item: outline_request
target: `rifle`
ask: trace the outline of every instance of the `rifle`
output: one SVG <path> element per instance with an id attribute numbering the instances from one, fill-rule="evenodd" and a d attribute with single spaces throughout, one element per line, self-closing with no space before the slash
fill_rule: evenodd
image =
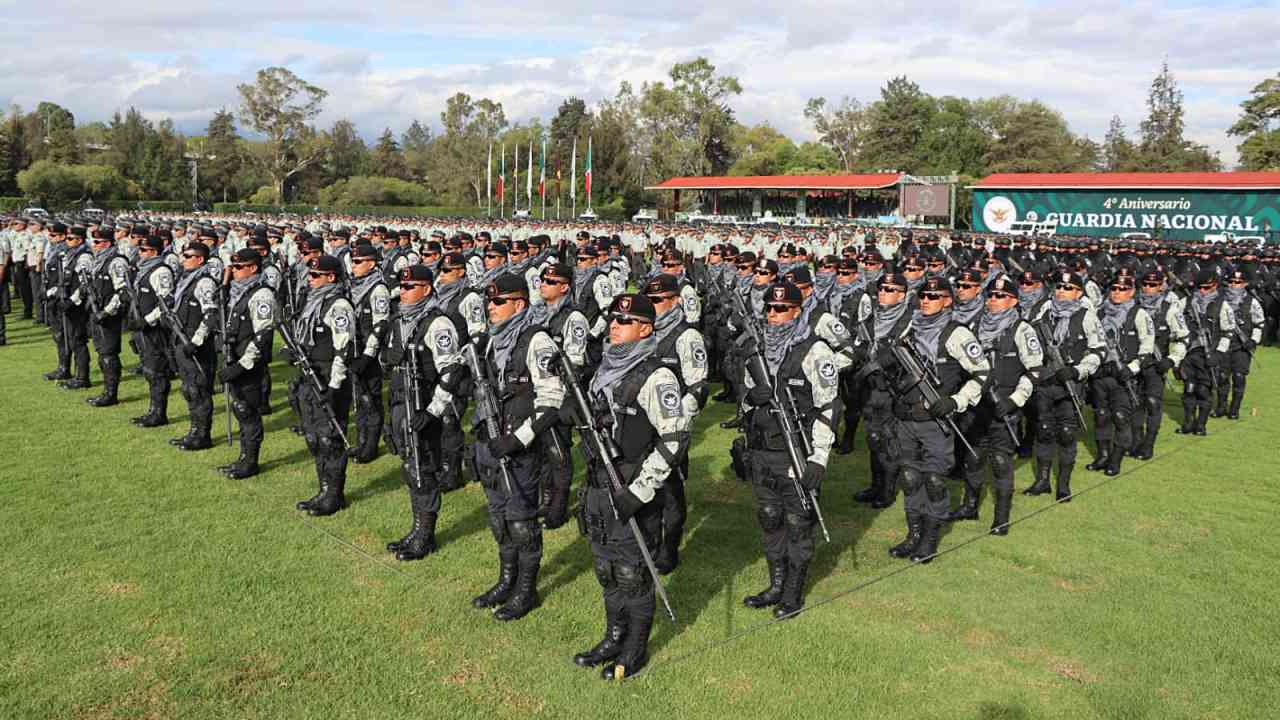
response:
<path id="1" fill-rule="evenodd" d="M 91 272 L 87 271 L 79 271 L 77 274 L 79 278 L 81 288 L 86 296 L 91 315 L 90 322 L 90 326 L 91 330 L 101 322 L 98 318 L 99 308 L 96 294 L 93 289 Z M 97 341 L 96 332 L 93 340 Z"/>
<path id="2" fill-rule="evenodd" d="M 304 379 L 304 383 L 314 392 L 317 400 L 324 410 L 330 423 L 341 439 L 345 449 L 350 447 L 344 431 L 335 414 L 333 409 L 325 399 L 325 389 L 318 375 L 308 359 L 303 349 L 290 334 L 286 323 L 280 323 L 276 328 L 284 341 L 287 348 L 294 357 L 294 364 L 298 366 Z"/>
<path id="3" fill-rule="evenodd" d="M 926 365 L 908 339 L 904 338 L 890 346 L 895 358 L 904 371 L 911 377 L 912 383 L 907 389 L 918 388 L 927 405 L 931 406 L 941 399 L 941 394 L 938 388 L 940 381 L 931 368 Z M 944 420 L 935 418 L 935 422 L 944 433 L 949 435 L 948 429 L 955 433 L 971 455 L 975 458 L 979 457 L 975 450 L 956 424 L 953 416 L 949 415 Z"/>
<path id="4" fill-rule="evenodd" d="M 1013 442 L 1015 448 L 1021 445 L 1016 429 L 1012 420 L 1009 416 L 1002 416 L 1001 418 Z M 996 366 L 997 356 L 996 350 L 994 348 L 988 352 L 988 358 L 992 373 L 994 374 Z M 999 399 L 996 394 L 994 383 L 989 383 L 988 389 L 991 399 L 997 407 L 999 403 Z"/>
<path id="5" fill-rule="evenodd" d="M 475 401 L 475 419 L 483 424 L 491 441 L 503 434 L 499 419 L 499 406 L 492 379 L 488 377 L 487 369 L 480 359 L 476 349 L 478 338 L 473 338 L 471 342 L 466 344 L 463 349 L 473 380 L 473 394 Z M 510 472 L 508 458 L 499 458 L 499 465 L 507 495 L 514 494 L 514 484 Z"/>
<path id="6" fill-rule="evenodd" d="M 402 371 L 406 396 L 405 413 L 404 447 L 410 449 L 413 466 L 413 478 L 418 490 L 422 490 L 422 485 L 419 444 L 417 434 L 415 430 L 415 414 L 421 410 L 420 404 L 417 348 L 411 345 L 408 349 L 405 357 L 406 366 Z"/>
<path id="7" fill-rule="evenodd" d="M 1049 326 L 1047 320 L 1042 316 L 1041 320 L 1037 323 L 1040 327 L 1040 333 L 1044 341 L 1044 346 L 1048 353 L 1050 361 L 1056 370 L 1067 366 L 1062 354 L 1060 345 L 1054 337 L 1053 328 Z M 1080 399 L 1075 381 L 1068 381 L 1063 384 L 1072 402 L 1082 428 L 1087 426 L 1083 409 L 1083 405 Z"/>
<path id="8" fill-rule="evenodd" d="M 614 493 L 621 492 L 626 488 L 622 477 L 613 460 L 617 450 L 595 424 L 590 404 L 580 385 L 572 362 L 564 352 L 557 347 L 556 354 L 562 381 L 569 392 L 573 405 L 573 411 L 578 421 L 577 427 L 586 447 L 604 469 L 608 484 L 608 496 L 615 520 L 619 519 L 616 506 L 613 499 Z M 657 593 L 673 624 L 676 620 L 674 612 L 644 538 L 634 517 L 629 517 L 627 524 L 638 546 Z"/>
<path id="9" fill-rule="evenodd" d="M 1197 340 L 1204 349 L 1206 360 L 1206 365 L 1210 375 L 1212 390 L 1216 398 L 1220 385 L 1219 368 L 1208 363 L 1209 354 L 1214 351 L 1209 342 L 1204 320 L 1194 303 L 1194 296 L 1187 299 L 1187 304 L 1191 310 L 1191 316 L 1195 320 Z"/>
<path id="10" fill-rule="evenodd" d="M 799 459 L 791 442 L 791 428 L 794 428 L 801 440 L 805 456 L 812 454 L 813 450 L 813 443 L 804 427 L 799 421 L 800 414 L 792 392 L 789 386 L 783 385 L 789 406 L 790 415 L 781 407 L 777 407 L 778 414 L 788 439 L 788 448 L 796 474 L 796 487 L 801 499 L 802 507 L 805 506 L 806 495 L 798 481 L 806 466 L 798 463 Z M 812 502 L 814 511 L 825 540 L 829 543 L 831 539 L 815 492 L 809 491 L 807 499 Z M 758 351 L 754 357 L 763 366 L 762 357 Z M 776 384 L 771 395 L 776 398 Z"/>
<path id="11" fill-rule="evenodd" d="M 1119 341 L 1115 331 L 1110 329 L 1104 329 L 1104 334 L 1107 344 L 1106 361 L 1113 367 L 1117 381 L 1126 369 L 1119 356 Z M 1129 380 L 1121 382 L 1129 394 L 1136 407 L 1140 402 L 1134 389 L 1132 375 Z"/>
<path id="12" fill-rule="evenodd" d="M 157 298 L 157 305 L 161 311 L 163 320 L 169 325 L 171 330 L 178 341 L 184 346 L 191 344 L 189 338 L 182 328 L 181 324 L 174 311 L 163 298 Z M 192 360 L 198 372 L 203 375 L 204 371 L 197 358 L 193 356 Z M 145 343 L 145 333 L 142 337 Z"/>
<path id="13" fill-rule="evenodd" d="M 227 298 L 222 296 L 227 286 L 220 286 L 219 293 L 219 308 L 222 343 L 222 349 L 223 361 L 229 365 L 231 361 L 231 352 L 226 311 Z M 232 446 L 232 412 L 229 382 L 224 382 L 223 386 L 226 420 L 227 445 Z"/>

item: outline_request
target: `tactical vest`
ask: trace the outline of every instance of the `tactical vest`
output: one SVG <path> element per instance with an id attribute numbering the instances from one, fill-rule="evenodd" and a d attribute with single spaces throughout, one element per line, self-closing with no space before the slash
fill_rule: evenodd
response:
<path id="1" fill-rule="evenodd" d="M 114 281 L 111 276 L 111 268 L 117 261 L 123 259 L 114 248 L 107 251 L 108 257 L 99 264 L 95 259 L 95 266 L 92 271 L 91 280 L 92 284 L 90 290 L 93 294 L 100 309 L 104 308 L 115 291 Z"/>
<path id="2" fill-rule="evenodd" d="M 170 272 L 169 268 L 162 262 L 157 262 L 137 275 L 133 287 L 133 301 L 131 305 L 131 314 L 138 327 L 145 326 L 145 317 L 153 311 L 162 300 L 156 294 L 151 283 L 151 276 L 157 271 L 163 268 L 165 272 Z"/>
<path id="3" fill-rule="evenodd" d="M 1063 362 L 1068 365 L 1077 365 L 1090 350 L 1083 326 L 1087 309 L 1081 308 L 1068 319 L 1068 334 L 1061 344 L 1060 349 Z M 1051 314 L 1046 312 L 1037 328 L 1043 342 L 1048 343 L 1052 340 L 1052 334 L 1055 324 Z"/>
<path id="4" fill-rule="evenodd" d="M 185 335 L 189 338 L 195 333 L 204 318 L 204 311 L 197 297 L 197 290 L 200 284 L 207 282 L 214 285 L 214 291 L 217 292 L 217 281 L 208 275 L 192 281 L 183 296 L 178 297 L 175 292 L 174 301 L 174 312 Z M 198 269 L 194 272 L 204 272 L 203 269 Z"/>
<path id="5" fill-rule="evenodd" d="M 555 312 L 546 319 L 543 326 L 552 338 L 558 348 L 563 348 L 564 330 L 571 313 L 575 309 L 568 298 L 564 298 Z"/>
<path id="6" fill-rule="evenodd" d="M 533 416 L 536 393 L 527 364 L 529 348 L 533 337 L 539 332 L 545 332 L 541 326 L 531 325 L 525 328 L 517 339 L 508 359 L 508 368 L 498 369 L 496 362 L 496 355 L 491 351 L 492 341 L 483 359 L 486 365 L 488 374 L 494 384 L 503 426 L 511 430 L 517 428 L 527 419 Z"/>
<path id="7" fill-rule="evenodd" d="M 611 428 L 611 436 L 619 455 L 615 460 L 620 465 L 624 478 L 630 477 L 632 468 L 640 463 L 659 440 L 657 431 L 637 401 L 639 394 L 647 380 L 660 368 L 665 367 L 664 363 L 656 357 L 650 357 L 629 372 L 622 380 L 608 389 L 612 396 L 612 403 L 599 395 L 591 399 L 597 427 Z M 680 384 L 678 372 L 675 383 Z"/>
<path id="8" fill-rule="evenodd" d="M 1126 364 L 1134 359 L 1138 354 L 1140 343 L 1138 337 L 1136 318 L 1137 312 L 1141 307 L 1139 303 L 1135 302 L 1126 315 L 1119 332 L 1119 337 L 1114 339 L 1108 337 L 1108 344 L 1115 341 L 1118 355 L 1122 364 Z"/>
<path id="9" fill-rule="evenodd" d="M 677 376 L 683 380 L 683 374 L 677 346 L 679 338 L 690 329 L 696 329 L 686 321 L 673 328 L 655 348 L 652 356 L 663 365 L 671 369 Z"/>
<path id="10" fill-rule="evenodd" d="M 1253 317 L 1251 311 L 1254 302 L 1258 302 L 1251 293 L 1246 293 L 1234 312 L 1236 327 L 1231 329 L 1230 349 L 1234 351 L 1243 349 L 1242 338 L 1247 339 L 1251 338 L 1254 327 Z"/>
<path id="11" fill-rule="evenodd" d="M 939 337 L 935 358 L 924 358 L 927 362 L 932 361 L 933 371 L 938 381 L 937 391 L 941 397 L 947 397 L 955 394 L 965 383 L 967 374 L 958 361 L 947 350 L 947 344 L 953 333 L 965 326 L 953 320 L 944 328 Z M 897 418 L 918 421 L 930 420 L 930 416 L 923 394 L 918 386 L 913 386 L 898 394 L 894 402 L 894 411 Z M 899 367 L 901 383 L 911 382 L 904 372 Z"/>
<path id="12" fill-rule="evenodd" d="M 812 387 L 803 369 L 803 361 L 815 343 L 823 341 L 812 333 L 805 340 L 789 349 L 773 379 L 780 400 L 788 411 L 792 411 L 791 400 L 795 402 L 795 419 L 801 428 L 812 427 L 814 411 Z M 775 414 L 764 408 L 757 408 L 750 413 L 747 431 L 748 441 L 752 449 L 779 452 L 787 451 L 786 439 L 781 424 Z M 796 437 L 795 441 L 797 448 L 802 448 L 801 438 Z"/>
<path id="13" fill-rule="evenodd" d="M 464 286 L 451 301 L 446 308 L 446 312 L 450 319 L 459 330 L 460 341 L 466 342 L 469 338 L 469 331 L 467 322 L 461 311 L 461 304 L 469 297 L 475 295 L 482 295 L 479 291 L 464 284 Z"/>
<path id="14" fill-rule="evenodd" d="M 325 323 L 324 319 L 331 309 L 334 303 L 340 300 L 346 299 L 342 294 L 337 294 L 323 302 L 312 332 L 312 345 L 303 348 L 309 361 L 323 379 L 328 380 L 328 372 L 336 353 L 332 331 Z M 300 344 L 304 341 L 299 331 L 296 338 Z M 348 355 L 354 344 L 348 347 Z"/>
<path id="15" fill-rule="evenodd" d="M 243 293 L 236 305 L 227 311 L 227 320 L 226 337 L 232 353 L 228 359 L 232 360 L 243 355 L 250 342 L 255 342 L 261 352 L 255 366 L 263 366 L 267 365 L 273 334 L 271 330 L 261 333 L 255 333 L 252 315 L 257 309 L 250 306 L 250 301 L 264 289 L 269 290 L 260 277 L 254 286 Z"/>
<path id="16" fill-rule="evenodd" d="M 82 255 L 90 254 L 87 245 L 82 243 L 78 248 L 68 249 L 64 256 L 59 280 L 63 289 L 64 297 L 70 297 L 81 285 L 81 278 L 76 269 Z M 84 290 L 88 292 L 93 289 L 89 287 Z"/>
<path id="17" fill-rule="evenodd" d="M 587 281 L 585 287 L 574 293 L 574 299 L 576 307 L 586 317 L 589 327 L 594 325 L 603 310 L 599 305 L 594 290 L 594 285 L 601 276 L 600 272 L 595 272 Z"/>
<path id="18" fill-rule="evenodd" d="M 375 323 L 373 319 L 373 306 L 372 302 L 375 291 L 380 284 L 385 288 L 385 283 L 375 282 L 373 287 L 368 290 L 361 299 L 358 306 L 354 307 L 356 319 L 355 323 L 354 342 L 357 354 L 364 352 L 364 345 L 368 338 L 374 334 L 375 328 Z M 390 308 L 388 298 L 388 313 Z"/>
<path id="19" fill-rule="evenodd" d="M 1017 332 L 1026 321 L 1019 319 L 1014 322 L 992 343 L 991 347 L 982 346 L 991 365 L 990 381 L 1001 396 L 1008 396 L 1013 392 L 1026 369 L 1022 362 L 1016 342 Z"/>
<path id="20" fill-rule="evenodd" d="M 416 345 L 422 348 L 417 355 L 417 378 L 420 402 L 423 412 L 433 395 L 439 380 L 433 353 L 433 344 L 424 341 L 424 337 L 435 319 L 443 314 L 437 309 L 433 309 L 414 327 L 408 344 L 402 339 L 399 320 L 393 316 L 390 321 L 390 327 L 382 357 L 383 366 L 391 369 L 390 384 L 389 388 L 393 404 L 403 403 L 405 396 L 406 377 L 409 368 L 407 346 Z"/>
<path id="21" fill-rule="evenodd" d="M 1155 345 L 1161 357 L 1167 357 L 1171 338 L 1171 328 L 1168 322 L 1168 312 L 1171 305 L 1170 296 L 1167 292 L 1166 295 L 1157 306 L 1152 317 L 1155 333 Z"/>

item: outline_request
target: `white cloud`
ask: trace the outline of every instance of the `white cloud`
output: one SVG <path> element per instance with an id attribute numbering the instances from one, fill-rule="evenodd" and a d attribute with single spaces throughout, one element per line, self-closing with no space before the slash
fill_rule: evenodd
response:
<path id="1" fill-rule="evenodd" d="M 46 98 L 71 109 L 81 121 L 101 120 L 134 104 L 150 117 L 171 116 L 187 132 L 199 132 L 216 109 L 236 104 L 236 83 L 250 81 L 256 68 L 281 62 L 330 92 L 321 124 L 348 116 L 371 138 L 387 126 L 400 131 L 416 118 L 436 125 L 446 98 L 458 91 L 502 101 L 510 119 L 549 118 L 564 98 L 575 95 L 593 102 L 614 95 L 619 83 L 662 80 L 671 64 L 702 55 L 743 82 L 744 95 L 733 103 L 744 122 L 766 122 L 800 140 L 813 136 L 801 112 L 807 97 L 873 99 L 888 78 L 904 73 L 932 94 L 977 97 L 1001 94 L 1040 99 L 1063 113 L 1076 131 L 1100 140 L 1112 115 L 1119 115 L 1133 133 L 1144 115 L 1147 86 L 1166 56 L 1186 96 L 1187 134 L 1234 161 L 1236 140 L 1225 135 L 1250 87 L 1275 72 L 1273 38 L 1280 34 L 1280 18 L 1272 7 L 1232 7 L 1214 4 L 1166 6 L 1149 0 L 1123 4 L 1100 0 L 966 3 L 921 0 L 908 6 L 815 0 L 688 3 L 582 0 L 523 6 L 489 0 L 455 4 L 397 2 L 340 6 L 308 0 L 283 5 L 237 0 L 176 5 L 146 0 L 113 2 L 107 25 L 68 0 L 19 2 L 0 31 L 0 101 L 31 107 Z M 471 43 L 455 62 L 448 56 L 462 42 Z M 415 61 L 416 46 L 430 59 Z"/>

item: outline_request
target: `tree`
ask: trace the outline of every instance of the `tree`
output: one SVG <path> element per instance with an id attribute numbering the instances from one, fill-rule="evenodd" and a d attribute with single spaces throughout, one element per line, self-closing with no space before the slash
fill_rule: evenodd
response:
<path id="1" fill-rule="evenodd" d="M 752 127 L 737 125 L 732 135 L 731 143 L 735 161 L 728 171 L 731 176 L 773 175 L 783 175 L 795 159 L 797 150 L 795 143 L 767 123 L 762 123 Z"/>
<path id="2" fill-rule="evenodd" d="M 141 175 L 132 178 L 141 185 L 144 197 L 150 199 L 177 200 L 190 198 L 190 168 L 185 155 L 185 140 L 175 129 L 171 120 L 165 119 L 158 124 L 156 131 L 147 137 L 143 151 Z"/>
<path id="3" fill-rule="evenodd" d="M 1018 104 L 1004 120 L 987 155 L 988 172 L 1037 172 L 1041 173 L 1074 172 L 1090 170 L 1096 160 L 1096 144 L 1083 142 L 1071 133 L 1062 115 L 1037 100 Z"/>
<path id="4" fill-rule="evenodd" d="M 1141 138 L 1138 150 L 1139 163 L 1144 170 L 1158 172 L 1218 170 L 1222 164 L 1206 146 L 1188 141 L 1184 137 L 1184 119 L 1183 96 L 1165 60 L 1159 73 L 1153 80 L 1147 99 L 1148 117 L 1140 124 Z"/>
<path id="5" fill-rule="evenodd" d="M 0 125 L 0 194 L 14 194 L 18 192 L 17 174 L 28 165 L 25 144 L 25 133 L 20 109 L 14 106 Z"/>
<path id="6" fill-rule="evenodd" d="M 910 81 L 903 75 L 890 80 L 881 90 L 881 97 L 868 108 L 868 117 L 860 164 L 870 169 L 916 171 L 923 163 L 923 141 L 933 120 L 935 105 L 931 97 L 924 93 L 916 83 Z"/>
<path id="7" fill-rule="evenodd" d="M 415 180 L 422 181 L 428 177 L 430 165 L 430 152 L 433 137 L 430 129 L 415 119 L 401 137 L 401 147 L 409 177 Z"/>
<path id="8" fill-rule="evenodd" d="M 844 172 L 852 172 L 856 161 L 860 154 L 864 134 L 867 127 L 867 113 L 858 100 L 844 96 L 837 107 L 829 108 L 825 97 L 810 98 L 804 110 L 805 117 L 809 119 L 819 136 L 819 142 L 833 151 L 838 157 Z"/>
<path id="9" fill-rule="evenodd" d="M 931 120 L 921 141 L 921 150 L 912 171 L 926 175 L 942 175 L 954 173 L 980 175 L 985 173 L 987 160 L 995 136 L 991 125 L 984 116 L 985 107 L 979 102 L 950 96 L 935 99 Z"/>
<path id="10" fill-rule="evenodd" d="M 483 98 L 474 101 L 467 93 L 458 93 L 448 99 L 441 117 L 444 133 L 433 145 L 433 163 L 438 177 L 428 186 L 449 201 L 462 202 L 469 197 L 480 207 L 485 206 L 484 189 L 485 166 L 489 144 L 497 141 L 500 132 L 508 126 L 502 104 Z M 495 146 L 494 153 L 496 162 L 498 150 Z"/>
<path id="11" fill-rule="evenodd" d="M 376 176 L 399 178 L 403 180 L 408 177 L 408 169 L 402 152 L 390 129 L 386 128 L 380 137 L 370 157 L 369 166 L 370 171 Z"/>
<path id="12" fill-rule="evenodd" d="M 336 121 L 327 134 L 328 151 L 325 164 L 325 174 L 331 182 L 362 174 L 368 164 L 368 149 L 353 123 L 345 118 Z"/>
<path id="13" fill-rule="evenodd" d="M 1134 169 L 1136 162 L 1136 147 L 1128 138 L 1122 121 L 1118 116 L 1113 116 L 1101 147 L 1101 169 L 1106 172 L 1126 172 Z"/>
<path id="14" fill-rule="evenodd" d="M 570 161 L 570 156 L 575 139 L 585 142 L 585 134 L 591 126 L 592 116 L 588 110 L 584 101 L 576 97 L 570 97 L 561 103 L 556 114 L 550 122 L 549 142 L 551 155 L 559 159 L 566 168 Z"/>
<path id="15" fill-rule="evenodd" d="M 1274 78 L 1268 78 L 1254 87 L 1249 98 L 1241 103 L 1242 116 L 1228 131 L 1229 135 L 1244 138 L 1237 147 L 1241 166 L 1248 170 L 1280 170 L 1280 127 L 1272 127 L 1280 117 L 1280 73 Z"/>
<path id="16" fill-rule="evenodd" d="M 199 182 L 211 198 L 220 198 L 224 203 L 230 196 L 239 197 L 235 189 L 235 178 L 243 161 L 239 146 L 240 140 L 235 126 L 233 114 L 224 109 L 217 111 L 207 126 L 206 139 L 199 153 Z"/>
<path id="17" fill-rule="evenodd" d="M 28 168 L 18 173 L 17 182 L 22 192 L 29 196 L 37 196 L 52 207 L 65 207 L 73 203 L 81 202 L 91 197 L 99 201 L 123 199 L 127 195 L 128 183 L 113 167 L 102 165 L 74 165 L 58 163 L 47 158 L 34 163 Z"/>
<path id="18" fill-rule="evenodd" d="M 321 190 L 318 195 L 320 203 L 324 205 L 341 207 L 391 205 L 410 206 L 420 206 L 428 203 L 428 193 L 422 186 L 399 178 L 379 176 L 356 176 L 341 180 Z"/>
<path id="19" fill-rule="evenodd" d="M 284 67 L 270 67 L 258 71 L 254 85 L 242 84 L 237 87 L 241 97 L 240 114 L 242 121 L 257 132 L 266 136 L 267 151 L 259 157 L 271 179 L 277 195 L 283 202 L 286 183 L 293 176 L 320 160 L 323 154 L 322 144 L 315 142 L 315 134 L 308 124 L 320 111 L 326 91 L 301 79 Z"/>

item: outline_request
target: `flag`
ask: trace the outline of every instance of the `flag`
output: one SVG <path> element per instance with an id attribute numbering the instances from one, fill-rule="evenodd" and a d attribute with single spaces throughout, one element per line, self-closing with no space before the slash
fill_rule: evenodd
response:
<path id="1" fill-rule="evenodd" d="M 518 209 L 519 193 L 519 167 L 518 150 L 519 146 L 517 141 L 513 151 L 513 175 L 514 179 L 513 186 L 513 209 Z"/>
<path id="2" fill-rule="evenodd" d="M 589 135 L 588 142 L 588 147 L 585 164 L 584 177 L 584 186 L 587 197 L 588 210 L 591 206 L 592 170 L 592 147 L 591 138 Z"/>
<path id="3" fill-rule="evenodd" d="M 571 162 L 571 173 L 570 196 L 572 200 L 576 200 L 576 136 L 573 143 Z"/>
<path id="4" fill-rule="evenodd" d="M 501 202 L 504 197 L 505 163 L 505 143 L 503 143 L 501 147 L 500 157 L 501 159 L 501 168 L 497 183 L 497 188 L 496 193 L 497 197 Z"/>
<path id="5" fill-rule="evenodd" d="M 492 144 L 489 142 L 488 150 L 488 154 L 486 170 L 486 198 L 492 198 Z"/>
<path id="6" fill-rule="evenodd" d="M 532 211 L 532 157 L 533 145 L 531 139 L 528 155 L 528 166 L 526 180 L 526 196 L 528 209 Z"/>
<path id="7" fill-rule="evenodd" d="M 542 143 L 542 150 L 540 164 L 539 195 L 541 199 L 545 202 L 546 170 L 546 145 L 545 140 Z"/>

